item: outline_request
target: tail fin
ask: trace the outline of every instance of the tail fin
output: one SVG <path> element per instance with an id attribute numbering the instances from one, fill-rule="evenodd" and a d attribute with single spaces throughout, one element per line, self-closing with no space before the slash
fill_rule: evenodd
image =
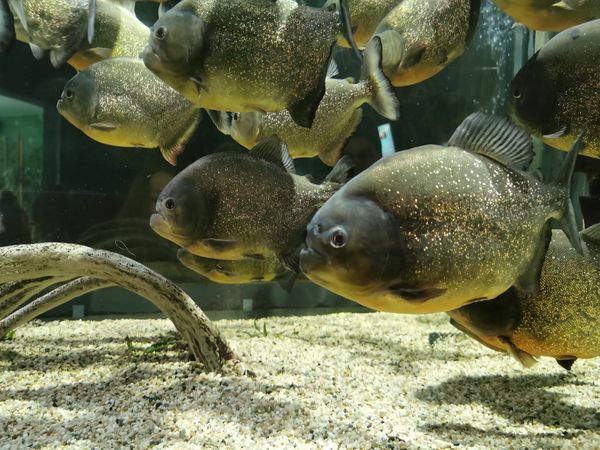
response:
<path id="1" fill-rule="evenodd" d="M 573 206 L 571 198 L 571 181 L 577 157 L 582 147 L 582 134 L 580 134 L 574 142 L 553 184 L 563 191 L 563 198 L 561 210 L 561 216 L 557 220 L 574 248 L 579 254 L 583 254 L 582 244 L 575 218 Z"/>
<path id="2" fill-rule="evenodd" d="M 327 176 L 324 181 L 325 182 L 344 184 L 354 175 L 355 164 L 351 157 L 347 155 L 345 155 L 338 161 L 331 171 Z"/>
<path id="3" fill-rule="evenodd" d="M 389 81 L 381 69 L 382 47 L 380 36 L 375 36 L 369 41 L 364 54 L 364 60 L 361 72 L 361 80 L 369 84 L 371 88 L 371 97 L 368 102 L 379 114 L 391 120 L 396 120 L 398 117 L 398 100 Z"/>

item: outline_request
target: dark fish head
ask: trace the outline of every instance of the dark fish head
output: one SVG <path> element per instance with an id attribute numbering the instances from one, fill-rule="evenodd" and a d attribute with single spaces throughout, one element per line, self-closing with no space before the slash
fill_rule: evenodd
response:
<path id="1" fill-rule="evenodd" d="M 510 101 L 511 114 L 516 121 L 531 133 L 544 134 L 552 134 L 558 126 L 554 124 L 556 109 L 555 90 L 550 81 L 543 62 L 538 59 L 537 53 L 524 65 L 511 82 Z"/>
<path id="2" fill-rule="evenodd" d="M 234 140 L 247 147 L 252 147 L 260 140 L 259 137 L 262 127 L 262 121 L 263 113 L 257 112 L 251 112 L 237 113 L 231 113 L 230 134 Z"/>
<path id="3" fill-rule="evenodd" d="M 62 92 L 61 97 L 57 104 L 57 108 L 58 112 L 74 125 L 80 127 L 85 127 L 95 120 L 95 114 L 98 102 L 97 84 L 89 72 L 85 71 L 80 73 L 68 81 Z"/>
<path id="4" fill-rule="evenodd" d="M 326 288 L 350 298 L 369 295 L 384 288 L 392 279 L 396 280 L 404 265 L 403 260 L 405 252 L 394 217 L 385 211 L 374 201 L 365 197 L 346 195 L 345 190 L 341 190 L 328 200 L 312 219 L 307 228 L 306 247 L 300 254 L 300 267 L 308 278 Z"/>
<path id="5" fill-rule="evenodd" d="M 194 76 L 196 68 L 200 65 L 203 55 L 207 25 L 205 21 L 196 15 L 194 10 L 184 7 L 175 7 L 159 18 L 151 29 L 149 44 L 146 48 L 143 55 L 144 62 L 149 69 L 158 74 L 169 74 L 184 77 Z"/>
<path id="6" fill-rule="evenodd" d="M 150 226 L 159 235 L 179 245 L 186 247 L 195 241 L 197 237 L 203 235 L 207 227 L 210 216 L 208 212 L 208 203 L 202 190 L 198 184 L 193 181 L 193 167 L 189 167 L 178 175 L 167 184 L 157 199 L 156 212 L 150 217 Z"/>

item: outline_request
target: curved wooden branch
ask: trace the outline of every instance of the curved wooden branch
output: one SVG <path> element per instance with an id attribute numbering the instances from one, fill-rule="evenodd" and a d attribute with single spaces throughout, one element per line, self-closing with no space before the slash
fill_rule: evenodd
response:
<path id="1" fill-rule="evenodd" d="M 4 290 L 4 295 L 0 294 L 0 318 L 5 317 L 20 307 L 24 303 L 42 291 L 57 283 L 65 281 L 65 278 L 49 277 L 43 277 L 37 279 L 20 281 L 15 283 L 8 283 L 8 286 Z"/>
<path id="2" fill-rule="evenodd" d="M 46 277 L 59 277 L 63 279 L 71 279 L 83 276 L 109 282 L 129 290 L 151 301 L 170 319 L 186 341 L 193 355 L 210 371 L 219 371 L 228 363 L 238 364 L 237 358 L 217 329 L 189 296 L 175 284 L 141 264 L 119 254 L 78 245 L 62 243 L 40 243 L 42 244 L 19 245 L 0 248 L 0 283 L 9 283 L 19 280 Z M 80 281 L 79 285 L 70 283 L 56 294 L 57 298 L 63 293 L 69 293 L 82 288 L 81 283 L 89 283 Z"/>
<path id="3" fill-rule="evenodd" d="M 63 304 L 77 297 L 96 290 L 108 287 L 115 286 L 115 284 L 109 281 L 88 277 L 82 277 L 71 281 L 37 298 L 33 301 L 0 321 L 0 336 L 4 335 L 8 332 L 34 319 L 42 314 Z"/>

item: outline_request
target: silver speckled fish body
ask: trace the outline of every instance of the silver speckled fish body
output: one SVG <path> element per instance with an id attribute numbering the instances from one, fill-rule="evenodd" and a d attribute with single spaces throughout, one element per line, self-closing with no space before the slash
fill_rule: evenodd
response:
<path id="1" fill-rule="evenodd" d="M 254 260 L 250 259 L 238 260 L 215 260 L 194 255 L 184 250 L 178 251 L 178 259 L 187 267 L 214 282 L 224 284 L 242 284 L 254 282 L 268 282 L 287 272 L 277 257 L 269 257 L 263 260 Z"/>
<path id="2" fill-rule="evenodd" d="M 541 138 L 546 144 L 567 152 L 576 138 L 583 131 L 583 148 L 581 154 L 600 159 L 600 88 L 600 70 L 600 19 L 565 30 L 554 37 L 533 56 L 517 74 L 512 83 L 512 107 L 514 118 L 533 134 Z"/>
<path id="3" fill-rule="evenodd" d="M 140 21 L 130 9 L 123 6 L 117 2 L 109 0 L 97 0 L 97 7 L 94 38 L 91 44 L 85 43 L 84 48 L 98 48 L 110 50 L 110 57 L 126 57 L 139 58 L 143 51 L 147 43 L 150 32 L 150 29 Z"/>
<path id="4" fill-rule="evenodd" d="M 291 0 L 273 2 L 268 0 L 239 0 L 227 1 L 205 0 L 184 0 L 166 14 L 174 14 L 183 9 L 192 7 L 197 15 L 205 21 L 207 28 L 205 49 L 203 58 L 196 67 L 195 75 L 204 87 L 198 92 L 190 91 L 189 83 L 177 88 L 191 101 L 203 108 L 225 111 L 279 111 L 307 97 L 324 79 L 333 46 L 341 29 L 339 14 L 313 8 L 301 7 Z"/>
<path id="5" fill-rule="evenodd" d="M 156 232 L 171 240 L 195 255 L 216 259 L 238 260 L 259 255 L 260 258 L 279 257 L 293 253 L 303 242 L 307 223 L 318 207 L 340 187 L 334 183 L 314 184 L 306 178 L 289 173 L 272 163 L 245 153 L 215 153 L 199 159 L 179 174 L 165 187 L 158 200 L 158 210 L 163 216 L 167 213 L 162 206 L 169 197 L 174 198 L 182 215 L 188 216 L 175 228 L 170 220 L 165 221 L 157 216 L 151 223 Z M 215 240 L 229 243 L 224 246 L 213 246 Z"/>
<path id="6" fill-rule="evenodd" d="M 63 48 L 68 49 L 78 46 L 84 38 L 87 30 L 88 10 L 88 0 L 10 0 L 9 4 L 14 15 L 19 29 L 17 36 L 20 40 L 34 44 L 43 49 L 48 50 Z M 27 28 L 19 21 L 17 11 L 21 7 L 23 11 L 27 22 Z"/>
<path id="7" fill-rule="evenodd" d="M 318 108 L 313 125 L 310 129 L 302 127 L 295 123 L 288 112 L 268 113 L 257 116 L 258 126 L 258 134 L 254 134 L 254 139 L 248 140 L 242 138 L 238 141 L 250 149 L 261 139 L 275 134 L 286 143 L 292 158 L 312 157 L 318 155 L 327 164 L 331 166 L 338 160 L 342 148 L 348 138 L 356 129 L 362 118 L 361 106 L 371 98 L 367 83 L 354 84 L 346 80 L 328 79 L 326 83 L 326 92 Z"/>
<path id="8" fill-rule="evenodd" d="M 600 3 L 596 0 L 565 0 L 563 3 L 556 0 L 494 0 L 497 5 L 508 15 L 512 17 L 516 22 L 521 23 L 532 29 L 543 31 L 561 31 L 581 23 L 600 17 Z"/>
<path id="9" fill-rule="evenodd" d="M 348 0 L 348 5 L 353 31 L 353 36 L 358 47 L 364 48 L 374 33 L 379 24 L 382 20 L 401 0 Z M 341 37 L 338 40 L 339 45 L 350 49 L 350 45 L 345 38 Z M 339 0 L 328 0 L 323 7 L 326 9 L 331 4 L 339 4 Z"/>
<path id="10" fill-rule="evenodd" d="M 479 14 L 480 2 L 476 0 L 404 0 L 387 14 L 375 31 L 375 35 L 381 35 L 383 47 L 383 70 L 394 86 L 403 86 L 415 84 L 433 76 L 462 54 L 468 41 L 474 32 Z"/>
<path id="11" fill-rule="evenodd" d="M 59 112 L 73 124 L 94 140 L 113 146 L 156 148 L 167 149 L 186 139 L 197 126 L 201 114 L 198 109 L 146 68 L 142 60 L 133 58 L 112 58 L 94 64 L 73 78 L 66 86 L 58 106 Z M 66 94 L 71 89 L 74 98 L 69 99 Z"/>
<path id="12" fill-rule="evenodd" d="M 547 187 L 529 175 L 506 167 L 485 157 L 457 148 L 430 145 L 401 152 L 382 160 L 350 181 L 319 210 L 309 226 L 307 244 L 317 251 L 301 256 L 302 269 L 308 278 L 341 295 L 377 310 L 404 313 L 426 313 L 448 311 L 479 299 L 494 298 L 514 284 L 531 263 L 546 229 L 546 220 L 556 216 L 562 196 L 558 189 Z M 334 234 L 337 227 L 342 227 L 349 237 L 346 252 L 336 256 L 335 249 L 329 249 L 329 258 L 318 257 L 327 247 L 317 246 L 316 233 L 322 230 L 332 230 Z M 367 214 L 361 212 L 366 208 L 370 208 Z"/>
<path id="13" fill-rule="evenodd" d="M 584 247 L 584 254 L 580 255 L 572 247 L 562 231 L 554 231 L 543 266 L 539 292 L 535 295 L 523 293 L 517 290 L 503 295 L 494 300 L 469 305 L 448 314 L 469 333 L 486 345 L 498 350 L 510 351 L 508 342 L 520 351 L 535 356 L 550 356 L 559 360 L 600 356 L 600 243 L 587 243 Z"/>

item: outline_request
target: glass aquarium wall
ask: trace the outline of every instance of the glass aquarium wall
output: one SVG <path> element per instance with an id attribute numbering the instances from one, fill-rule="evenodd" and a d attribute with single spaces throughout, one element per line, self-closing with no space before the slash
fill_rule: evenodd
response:
<path id="1" fill-rule="evenodd" d="M 0 188 L 15 196 L 24 219 L 20 225 L 33 242 L 56 241 L 78 243 L 119 253 L 145 264 L 184 286 L 205 309 L 273 308 L 357 306 L 298 277 L 292 288 L 285 282 L 286 290 L 277 283 L 259 283 L 247 285 L 218 285 L 185 268 L 176 258 L 177 246 L 157 235 L 148 225 L 159 193 L 174 175 L 199 158 L 210 153 L 231 150 L 246 151 L 229 137 L 221 134 L 206 115 L 174 168 L 165 161 L 157 149 L 110 147 L 93 141 L 58 114 L 56 104 L 66 83 L 77 72 L 67 65 L 55 70 L 46 58 L 36 61 L 27 45 L 18 42 L 7 55 L 0 55 Z M 479 111 L 501 115 L 506 114 L 510 80 L 531 49 L 531 41 L 526 31 L 500 12 L 492 2 L 485 1 L 476 31 L 464 54 L 439 74 L 417 85 L 394 89 L 400 103 L 400 117 L 390 125 L 395 147 L 399 151 L 425 144 L 444 144 L 460 122 L 472 112 Z M 382 156 L 378 127 L 388 121 L 364 105 L 363 121 L 344 147 L 344 153 L 353 157 L 359 170 L 364 169 Z M 137 302 L 115 293 L 101 302 L 102 291 L 82 300 L 88 313 L 121 312 L 148 312 L 152 310 L 144 301 Z M 360 66 L 351 51 L 337 48 L 335 58 L 342 78 L 360 76 Z M 295 161 L 298 173 L 310 174 L 319 182 L 331 170 L 315 158 Z M 149 25 L 156 19 L 156 3 L 138 4 L 138 15 Z M 22 242 L 15 239 L 3 245 Z"/>

